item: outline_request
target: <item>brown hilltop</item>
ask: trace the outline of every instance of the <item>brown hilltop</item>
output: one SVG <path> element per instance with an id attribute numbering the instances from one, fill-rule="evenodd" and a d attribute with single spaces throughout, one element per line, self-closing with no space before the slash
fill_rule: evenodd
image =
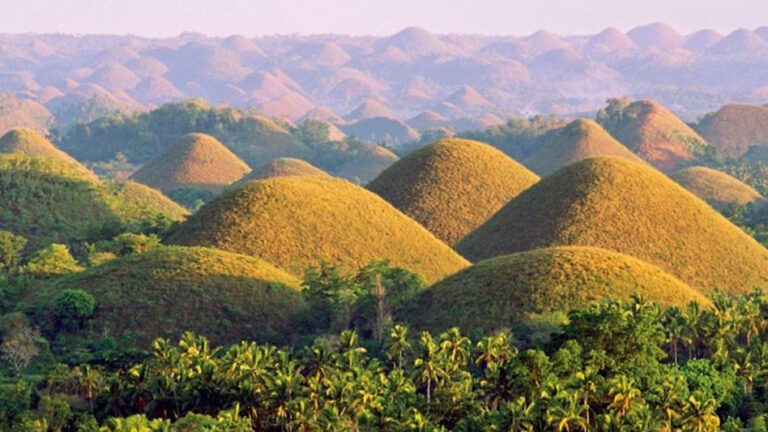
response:
<path id="1" fill-rule="evenodd" d="M 444 139 L 409 154 L 388 168 L 369 184 L 368 188 L 420 223 L 447 244 L 452 245 L 485 221 L 512 198 L 538 181 L 539 177 L 495 148 L 479 142 L 460 139 Z"/>
<path id="2" fill-rule="evenodd" d="M 280 177 L 247 182 L 241 186 L 225 192 L 204 206 L 176 229 L 168 239 L 171 243 L 186 245 L 201 245 L 260 257 L 297 275 L 303 275 L 307 268 L 325 262 L 353 267 L 365 265 L 375 259 L 389 259 L 393 264 L 419 273 L 432 282 L 467 266 L 466 261 L 417 223 L 374 194 L 345 180 L 328 177 Z"/>
<path id="3" fill-rule="evenodd" d="M 294 158 L 278 158 L 267 163 L 258 169 L 253 171 L 242 179 L 241 182 L 278 177 L 297 176 L 315 176 L 326 177 L 330 175 L 322 170 L 303 160 Z"/>
<path id="4" fill-rule="evenodd" d="M 184 136 L 162 151 L 139 170 L 131 176 L 132 180 L 151 186 L 166 193 L 181 188 L 194 187 L 213 191 L 217 191 L 241 178 L 251 170 L 248 166 L 221 143 L 209 135 L 198 133 L 192 133 Z"/>
<path id="5" fill-rule="evenodd" d="M 546 176 L 566 165 L 586 158 L 598 156 L 616 156 L 639 162 L 643 162 L 640 158 L 631 152 L 594 121 L 584 118 L 573 121 L 560 130 L 554 137 L 524 161 L 525 165 L 541 176 Z"/>
<path id="6" fill-rule="evenodd" d="M 511 201 L 488 221 L 456 245 L 459 252 L 473 261 L 537 248 L 564 245 L 595 246 L 628 254 L 656 265 L 697 289 L 706 292 L 719 288 L 732 292 L 748 292 L 759 286 L 768 287 L 768 251 L 701 200 L 651 167 L 615 157 L 598 157 L 584 160 L 567 166 L 541 181 Z"/>
<path id="7" fill-rule="evenodd" d="M 711 144 L 727 155 L 733 157 L 739 157 L 745 154 L 752 145 L 768 144 L 768 108 L 754 105 L 738 104 L 732 104 L 721 107 L 718 111 L 703 118 L 696 127 L 697 131 Z"/>

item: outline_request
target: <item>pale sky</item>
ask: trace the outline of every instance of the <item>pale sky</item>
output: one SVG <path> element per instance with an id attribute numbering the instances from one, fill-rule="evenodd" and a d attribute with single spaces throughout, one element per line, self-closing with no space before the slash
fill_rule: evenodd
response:
<path id="1" fill-rule="evenodd" d="M 0 33 L 39 32 L 57 32 L 75 34 L 133 34 L 145 36 L 174 36 L 187 30 L 217 36 L 236 34 L 251 36 L 298 33 L 303 34 L 330 33 L 388 35 L 408 26 L 415 25 L 436 33 L 528 34 L 539 29 L 546 29 L 561 34 L 585 34 L 597 32 L 610 25 L 625 31 L 635 26 L 660 21 L 667 22 L 683 33 L 704 28 L 712 28 L 724 33 L 740 28 L 754 28 L 768 24 L 768 0 L 340 0 L 33 0 L 0 0 Z"/>

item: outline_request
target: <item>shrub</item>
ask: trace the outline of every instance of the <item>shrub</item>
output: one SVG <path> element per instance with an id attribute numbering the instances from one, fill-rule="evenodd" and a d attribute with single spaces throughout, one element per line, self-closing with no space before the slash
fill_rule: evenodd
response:
<path id="1" fill-rule="evenodd" d="M 14 269 L 18 264 L 21 258 L 23 250 L 26 246 L 27 242 L 26 238 L 19 236 L 7 231 L 0 230 L 0 271 L 8 271 Z"/>
<path id="2" fill-rule="evenodd" d="M 76 289 L 67 289 L 58 294 L 54 301 L 54 314 L 59 324 L 63 327 L 70 330 L 80 328 L 85 322 L 89 318 L 93 315 L 95 307 L 95 300 L 92 295 L 82 290 Z"/>
<path id="3" fill-rule="evenodd" d="M 34 276 L 43 277 L 59 276 L 84 270 L 71 255 L 68 248 L 62 244 L 53 244 L 37 252 L 22 270 L 23 273 L 29 274 Z"/>
<path id="4" fill-rule="evenodd" d="M 149 235 L 128 233 L 123 233 L 116 237 L 112 242 L 112 251 L 119 256 L 137 253 L 143 253 L 151 250 L 160 245 L 160 240 L 158 236 L 154 234 Z"/>

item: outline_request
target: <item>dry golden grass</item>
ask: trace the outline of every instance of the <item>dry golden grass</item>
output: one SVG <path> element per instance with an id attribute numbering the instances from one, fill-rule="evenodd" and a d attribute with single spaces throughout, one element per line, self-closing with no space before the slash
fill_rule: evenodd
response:
<path id="1" fill-rule="evenodd" d="M 526 320 L 530 315 L 558 311 L 566 311 L 570 308 L 584 305 L 590 301 L 611 298 L 625 300 L 636 294 L 665 305 L 683 306 L 694 300 L 706 306 L 711 302 L 700 293 L 657 267 L 627 255 L 599 248 L 569 246 L 538 249 L 484 260 L 437 283 L 423 293 L 408 321 L 418 327 L 438 331 L 457 325 L 466 331 L 482 328 L 488 331 L 512 326 Z"/>
<path id="2" fill-rule="evenodd" d="M 300 281 L 263 260 L 208 248 L 161 247 L 145 253 L 126 256 L 60 279 L 36 294 L 33 303 L 46 304 L 59 292 L 66 289 L 81 289 L 93 294 L 97 304 L 93 332 L 132 339 L 134 344 L 145 347 L 154 338 L 164 336 L 176 336 L 187 330 L 211 337 L 214 343 L 235 343 L 241 340 L 258 340 L 282 343 L 291 331 L 291 317 L 305 306 L 298 290 Z"/>
<path id="3" fill-rule="evenodd" d="M 278 177 L 295 176 L 315 176 L 326 177 L 330 175 L 322 170 L 303 160 L 294 158 L 279 158 L 271 161 L 254 171 L 244 177 L 240 182 Z"/>
<path id="4" fill-rule="evenodd" d="M 474 261 L 531 249 L 563 245 L 595 246 L 628 254 L 656 265 L 696 289 L 706 292 L 719 288 L 735 293 L 748 292 L 757 287 L 768 288 L 768 251 L 704 202 L 651 167 L 614 157 L 599 157 L 584 160 L 567 166 L 543 180 L 514 199 L 482 226 L 458 243 L 457 250 L 466 257 Z"/>
<path id="5" fill-rule="evenodd" d="M 34 156 L 39 156 L 57 159 L 72 165 L 78 169 L 86 173 L 93 179 L 97 178 L 96 175 L 82 165 L 75 159 L 65 152 L 55 147 L 52 143 L 39 133 L 33 130 L 26 128 L 17 128 L 11 130 L 0 138 L 0 153 L 7 154 L 16 153 Z"/>
<path id="6" fill-rule="evenodd" d="M 679 118 L 658 103 L 648 100 L 640 100 L 629 105 L 623 112 L 621 122 L 608 130 L 615 138 L 655 167 L 666 172 L 674 171 L 693 159 L 695 152 L 707 146 L 707 142 Z"/>
<path id="7" fill-rule="evenodd" d="M 409 154 L 384 171 L 368 185 L 368 189 L 382 197 L 404 213 L 414 219 L 447 244 L 452 245 L 484 222 L 512 198 L 538 181 L 539 177 L 500 151 L 488 145 L 475 141 L 460 139 L 443 139 Z"/>
<path id="8" fill-rule="evenodd" d="M 614 156 L 621 157 L 638 162 L 643 161 L 614 138 L 597 123 L 591 119 L 581 118 L 570 123 L 559 131 L 555 136 L 527 159 L 523 163 L 533 171 L 542 176 L 548 175 L 566 165 L 586 158 L 598 156 Z"/>
<path id="9" fill-rule="evenodd" d="M 768 107 L 757 106 L 753 105 L 734 104 L 722 106 L 717 112 L 705 117 L 696 127 L 699 133 L 722 152 L 732 157 L 739 157 L 746 153 L 752 145 L 768 144 Z"/>
<path id="10" fill-rule="evenodd" d="M 765 201 L 761 194 L 753 188 L 739 180 L 725 173 L 706 167 L 692 167 L 671 174 L 670 177 L 682 186 L 717 209 L 722 209 L 732 204 L 745 205 L 752 203 Z"/>
<path id="11" fill-rule="evenodd" d="M 376 195 L 345 180 L 328 177 L 283 177 L 248 182 L 240 187 L 225 192 L 202 208 L 169 236 L 169 243 L 206 246 L 260 257 L 297 275 L 302 275 L 309 266 L 317 265 L 323 261 L 356 267 L 367 264 L 374 259 L 390 259 L 393 264 L 421 274 L 429 281 L 434 281 L 467 266 L 468 262 L 422 227 Z"/>
<path id="12" fill-rule="evenodd" d="M 209 135 L 198 133 L 192 133 L 184 136 L 162 151 L 133 175 L 131 179 L 168 193 L 181 188 L 198 188 L 213 191 L 218 191 L 240 179 L 252 170 L 246 164 L 220 142 Z"/>

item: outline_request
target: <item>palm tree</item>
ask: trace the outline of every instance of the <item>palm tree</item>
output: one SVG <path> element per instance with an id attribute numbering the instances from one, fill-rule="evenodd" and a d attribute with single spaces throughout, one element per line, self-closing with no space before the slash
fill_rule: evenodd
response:
<path id="1" fill-rule="evenodd" d="M 396 364 L 398 369 L 402 370 L 403 366 L 404 356 L 411 351 L 411 345 L 408 341 L 408 327 L 401 324 L 396 324 L 390 332 L 388 354 L 390 361 L 394 361 L 396 358 Z"/>
<path id="2" fill-rule="evenodd" d="M 440 335 L 441 342 L 440 345 L 440 349 L 445 352 L 448 359 L 449 359 L 452 372 L 457 370 L 468 362 L 470 354 L 471 342 L 469 338 L 462 336 L 458 328 L 454 327 Z"/>
<path id="3" fill-rule="evenodd" d="M 423 332 L 420 337 L 419 341 L 420 355 L 414 360 L 415 376 L 416 380 L 426 386 L 426 392 L 427 404 L 431 403 L 432 390 L 433 386 L 439 384 L 442 380 L 450 378 L 443 366 L 440 356 L 440 352 L 431 335 L 427 332 Z"/>
<path id="4" fill-rule="evenodd" d="M 561 432 L 570 432 L 578 430 L 587 431 L 589 427 L 587 420 L 582 416 L 585 410 L 578 392 L 566 392 L 566 395 L 558 395 L 554 400 L 554 405 L 547 409 L 546 414 L 546 421 L 550 426 L 554 426 L 556 431 Z"/>
<path id="5" fill-rule="evenodd" d="M 666 431 L 671 432 L 673 420 L 680 416 L 680 411 L 683 401 L 679 396 L 685 388 L 685 377 L 677 375 L 669 377 L 664 383 L 654 389 L 654 392 L 658 399 L 658 404 L 663 411 L 666 418 Z"/>
<path id="6" fill-rule="evenodd" d="M 634 402 L 641 398 L 641 391 L 634 387 L 634 381 L 626 376 L 625 375 L 621 375 L 611 380 L 611 386 L 609 390 L 609 395 L 613 397 L 609 405 L 609 409 L 613 410 L 616 414 L 617 418 L 621 418 L 625 414 L 631 409 Z"/>
<path id="7" fill-rule="evenodd" d="M 716 401 L 713 399 L 707 399 L 703 401 L 699 401 L 695 396 L 691 396 L 686 404 L 683 415 L 682 430 L 685 432 L 707 432 L 719 430 L 720 420 L 715 412 L 716 408 Z"/>

